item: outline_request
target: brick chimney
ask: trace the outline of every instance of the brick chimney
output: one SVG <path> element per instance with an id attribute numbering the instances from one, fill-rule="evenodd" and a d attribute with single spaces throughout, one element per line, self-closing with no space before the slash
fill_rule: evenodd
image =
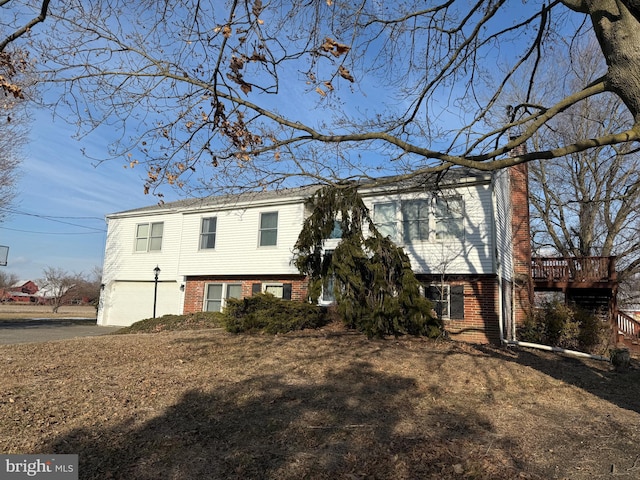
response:
<path id="1" fill-rule="evenodd" d="M 533 285 L 531 271 L 531 259 L 532 255 L 530 226 L 529 201 L 528 166 L 526 162 L 521 164 L 509 167 L 510 181 L 512 237 L 514 258 L 514 305 L 516 325 L 521 325 L 530 311 L 533 304 Z M 511 153 L 512 158 L 526 153 L 526 145 L 522 144 L 514 149 Z"/>

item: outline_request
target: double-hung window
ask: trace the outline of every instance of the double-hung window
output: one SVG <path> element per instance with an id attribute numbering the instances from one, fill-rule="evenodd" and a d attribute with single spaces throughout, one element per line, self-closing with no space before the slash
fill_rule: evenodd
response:
<path id="1" fill-rule="evenodd" d="M 426 290 L 426 296 L 432 303 L 435 311 L 438 317 L 446 319 L 450 318 L 450 305 L 449 301 L 450 291 L 450 286 L 446 284 L 440 285 L 429 285 Z"/>
<path id="2" fill-rule="evenodd" d="M 425 199 L 402 201 L 401 206 L 403 229 L 403 239 L 404 243 L 409 243 L 417 241 L 424 241 L 428 239 L 429 229 L 429 201 Z"/>
<path id="3" fill-rule="evenodd" d="M 209 249 L 214 249 L 216 241 L 217 217 L 210 217 L 208 218 L 203 218 L 201 223 L 200 244 L 200 250 Z"/>
<path id="4" fill-rule="evenodd" d="M 397 237 L 396 205 L 392 202 L 387 203 L 382 203 L 374 204 L 374 211 L 373 220 L 380 234 L 384 237 L 389 237 L 394 241 Z"/>
<path id="5" fill-rule="evenodd" d="M 259 246 L 273 246 L 277 245 L 278 216 L 278 212 L 268 212 L 266 213 L 261 213 L 260 218 L 259 241 Z"/>
<path id="6" fill-rule="evenodd" d="M 320 304 L 331 304 L 336 302 L 335 293 L 335 275 L 326 275 L 323 279 L 322 288 L 322 292 L 320 300 Z M 334 250 L 325 250 L 324 255 L 324 262 L 331 262 L 331 257 L 333 256 Z"/>
<path id="7" fill-rule="evenodd" d="M 160 251 L 162 247 L 163 227 L 163 222 L 158 222 L 156 223 L 141 223 L 136 226 L 135 251 L 140 252 Z"/>
<path id="8" fill-rule="evenodd" d="M 464 320 L 464 285 L 432 284 L 425 287 L 425 295 L 432 303 L 435 311 L 439 318 L 447 320 Z"/>
<path id="9" fill-rule="evenodd" d="M 464 204 L 461 196 L 455 196 L 453 197 L 436 197 L 435 206 L 435 217 L 436 239 L 442 240 L 449 239 L 455 239 L 464 240 Z"/>
<path id="10" fill-rule="evenodd" d="M 206 286 L 205 307 L 205 311 L 220 312 L 226 305 L 226 300 L 230 298 L 242 298 L 242 284 L 218 283 L 213 283 Z"/>

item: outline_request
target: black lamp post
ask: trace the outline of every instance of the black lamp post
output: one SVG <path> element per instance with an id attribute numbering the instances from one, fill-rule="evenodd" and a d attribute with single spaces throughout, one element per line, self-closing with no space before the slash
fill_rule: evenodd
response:
<path id="1" fill-rule="evenodd" d="M 155 275 L 154 278 L 154 290 L 153 311 L 153 318 L 156 318 L 156 309 L 157 295 L 158 277 L 161 270 L 158 265 L 153 270 Z"/>

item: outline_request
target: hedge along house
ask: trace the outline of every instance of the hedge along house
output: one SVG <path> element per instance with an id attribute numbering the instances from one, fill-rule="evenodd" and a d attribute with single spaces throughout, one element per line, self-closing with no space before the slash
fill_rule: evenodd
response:
<path id="1" fill-rule="evenodd" d="M 108 230 L 103 271 L 103 286 L 98 318 L 99 325 L 128 325 L 151 316 L 154 309 L 159 315 L 221 310 L 229 297 L 242 298 L 264 291 L 295 302 L 306 299 L 307 280 L 293 266 L 293 248 L 305 218 L 310 212 L 309 198 L 320 186 L 308 186 L 293 189 L 186 200 L 107 215 Z M 484 343 L 499 341 L 501 330 L 504 338 L 511 338 L 514 322 L 520 323 L 530 306 L 531 292 L 530 269 L 531 264 L 526 167 L 522 166 L 496 172 L 481 172 L 453 168 L 436 180 L 432 177 L 379 187 L 364 183 L 359 190 L 380 232 L 391 237 L 409 256 L 413 268 L 452 336 L 461 340 Z M 324 249 L 331 250 L 339 239 L 333 238 L 325 240 Z M 330 304 L 331 294 L 327 291 L 322 302 Z M 156 266 L 160 269 L 156 283 L 154 272 Z"/>

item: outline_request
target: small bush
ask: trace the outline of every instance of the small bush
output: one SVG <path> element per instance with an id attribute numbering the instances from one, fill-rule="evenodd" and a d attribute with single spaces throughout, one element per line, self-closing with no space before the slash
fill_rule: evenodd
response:
<path id="1" fill-rule="evenodd" d="M 218 328 L 223 326 L 222 314 L 218 312 L 198 312 L 184 315 L 165 315 L 161 317 L 145 319 L 137 322 L 128 327 L 123 328 L 114 333 L 118 334 L 145 333 L 154 333 L 162 331 L 191 330 L 206 328 Z"/>
<path id="2" fill-rule="evenodd" d="M 590 353 L 605 354 L 610 346 L 611 338 L 611 325 L 607 322 L 597 315 L 579 308 L 575 313 L 575 318 L 580 327 L 578 339 L 579 345 L 586 351 Z"/>
<path id="3" fill-rule="evenodd" d="M 279 299 L 268 293 L 265 293 L 242 299 L 229 299 L 223 314 L 226 330 L 232 333 L 251 332 L 262 332 L 271 334 L 282 333 L 310 328 L 318 328 L 327 324 L 328 320 L 325 308 L 311 304 Z"/>
<path id="4" fill-rule="evenodd" d="M 601 353 L 606 350 L 609 334 L 609 326 L 596 315 L 583 309 L 573 308 L 555 300 L 550 302 L 545 302 L 541 308 L 537 309 L 533 315 L 527 318 L 518 332 L 519 338 L 524 341 L 543 344 L 567 349 L 584 351 L 591 353 Z"/>

